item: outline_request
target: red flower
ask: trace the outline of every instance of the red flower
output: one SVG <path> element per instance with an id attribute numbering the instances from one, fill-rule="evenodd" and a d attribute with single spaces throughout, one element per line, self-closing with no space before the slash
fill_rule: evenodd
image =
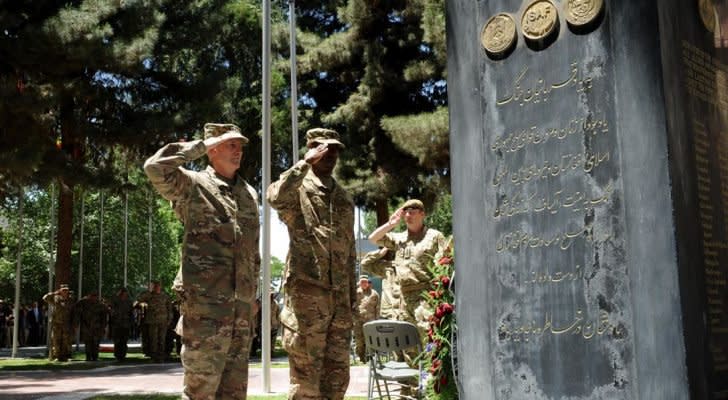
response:
<path id="1" fill-rule="evenodd" d="M 440 278 L 440 280 L 444 286 L 448 287 L 450 283 L 450 279 L 448 276 L 444 275 L 443 274 Z"/>
<path id="2" fill-rule="evenodd" d="M 444 315 L 452 314 L 454 310 L 454 308 L 451 304 L 445 303 L 444 303 L 437 307 L 440 308 L 441 308 Z"/>
<path id="3" fill-rule="evenodd" d="M 438 261 L 438 264 L 441 265 L 448 265 L 452 263 L 452 258 L 446 256 L 442 256 Z"/>
<path id="4" fill-rule="evenodd" d="M 434 316 L 439 319 L 441 319 L 445 314 L 442 307 L 442 303 L 441 305 L 438 305 L 435 311 Z"/>
<path id="5" fill-rule="evenodd" d="M 442 375 L 439 382 L 440 384 L 440 386 L 446 386 L 448 382 L 447 376 L 446 375 Z"/>

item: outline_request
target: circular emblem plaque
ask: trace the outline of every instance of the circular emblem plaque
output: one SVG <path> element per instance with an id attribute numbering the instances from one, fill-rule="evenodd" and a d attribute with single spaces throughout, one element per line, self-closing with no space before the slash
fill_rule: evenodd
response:
<path id="1" fill-rule="evenodd" d="M 703 23 L 707 30 L 714 34 L 715 31 L 716 21 L 716 17 L 713 5 L 712 5 L 710 0 L 698 0 L 698 6 L 701 19 Z"/>
<path id="2" fill-rule="evenodd" d="M 528 39 L 536 41 L 545 39 L 555 32 L 558 25 L 558 14 L 556 8 L 550 0 L 536 0 L 528 6 L 523 14 L 521 21 L 521 25 L 524 36 Z"/>
<path id="3" fill-rule="evenodd" d="M 501 55 L 507 52 L 516 43 L 516 26 L 515 21 L 509 14 L 500 13 L 490 18 L 483 28 L 481 35 L 481 42 L 486 51 L 494 55 Z"/>
<path id="4" fill-rule="evenodd" d="M 596 19 L 600 14 L 604 6 L 604 0 L 567 0 L 564 5 L 567 22 L 571 25 L 577 27 L 581 27 L 587 25 Z"/>

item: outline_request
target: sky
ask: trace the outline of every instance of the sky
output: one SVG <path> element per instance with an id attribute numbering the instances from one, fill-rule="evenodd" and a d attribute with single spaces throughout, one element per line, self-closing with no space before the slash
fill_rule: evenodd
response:
<path id="1" fill-rule="evenodd" d="M 287 228 L 284 223 L 279 220 L 276 210 L 271 209 L 271 256 L 276 257 L 280 260 L 285 262 L 289 244 L 289 238 Z"/>

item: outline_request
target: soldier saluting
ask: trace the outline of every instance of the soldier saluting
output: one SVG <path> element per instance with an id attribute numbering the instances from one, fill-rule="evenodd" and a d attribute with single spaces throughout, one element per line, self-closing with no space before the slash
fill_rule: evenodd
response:
<path id="1" fill-rule="evenodd" d="M 53 292 L 50 292 L 43 296 L 43 301 L 52 306 L 51 327 L 51 346 L 49 356 L 49 360 L 68 361 L 71 355 L 72 327 L 74 302 L 69 293 L 69 288 L 67 284 L 60 284 L 59 289 Z"/>
<path id="2" fill-rule="evenodd" d="M 175 203 L 175 210 L 185 227 L 182 249 L 181 265 L 173 287 L 181 301 L 181 316 L 176 329 L 182 340 L 183 345 L 181 357 L 185 372 L 183 395 L 184 399 L 246 398 L 248 375 L 248 359 L 253 323 L 253 308 L 260 268 L 258 201 L 256 191 L 237 173 L 243 154 L 243 145 L 249 141 L 234 124 L 209 124 L 204 125 L 204 140 L 168 144 L 145 162 L 144 168 L 151 182 L 163 197 Z M 210 165 L 202 171 L 193 171 L 183 168 L 183 164 L 201 157 L 207 153 Z"/>
<path id="3" fill-rule="evenodd" d="M 353 227 L 354 221 L 354 205 L 348 194 L 331 176 L 342 148 L 338 133 L 332 130 L 317 128 L 306 133 L 308 151 L 302 160 L 286 171 L 267 190 L 268 200 L 288 227 L 290 239 L 290 248 L 285 279 L 285 302 L 281 317 L 281 324 L 284 328 L 282 339 L 290 361 L 290 378 L 289 399 L 317 399 L 342 400 L 349 384 L 349 347 L 351 340 L 353 312 L 356 302 L 355 252 Z"/>

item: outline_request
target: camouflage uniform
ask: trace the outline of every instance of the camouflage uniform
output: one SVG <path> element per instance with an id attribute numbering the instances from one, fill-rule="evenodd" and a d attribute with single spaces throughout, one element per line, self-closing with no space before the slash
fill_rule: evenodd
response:
<path id="1" fill-rule="evenodd" d="M 442 233 L 434 229 L 423 227 L 422 233 L 413 236 L 407 231 L 394 233 L 390 232 L 380 239 L 377 244 L 387 248 L 396 255 L 392 263 L 395 267 L 396 281 L 402 293 L 398 302 L 394 303 L 393 307 L 396 319 L 416 324 L 415 311 L 420 302 L 422 292 L 428 289 L 433 278 L 428 270 L 428 266 L 436 255 L 444 249 L 446 239 Z M 421 330 L 423 337 L 425 332 Z"/>
<path id="2" fill-rule="evenodd" d="M 133 320 L 133 305 L 131 299 L 127 298 L 123 299 L 115 295 L 111 301 L 111 312 L 109 324 L 111 331 L 111 335 L 114 342 L 114 355 L 117 360 L 122 361 L 126 358 L 127 350 L 127 343 L 129 338 Z"/>
<path id="3" fill-rule="evenodd" d="M 391 252 L 382 255 L 379 250 L 368 252 L 364 257 L 361 262 L 362 271 L 382 277 L 382 292 L 380 298 L 380 309 L 379 313 L 382 318 L 387 319 L 398 320 L 398 309 L 393 309 L 393 304 L 400 304 L 401 291 L 392 262 Z"/>
<path id="4" fill-rule="evenodd" d="M 284 307 L 281 313 L 281 324 L 284 329 L 282 340 L 289 357 L 290 367 L 290 379 L 289 400 L 342 400 L 349 384 L 349 354 L 354 306 L 356 302 L 355 249 L 353 228 L 354 220 L 354 206 L 350 196 L 331 178 L 327 185 L 313 173 L 312 168 L 304 159 L 281 175 L 280 179 L 267 189 L 267 198 L 288 227 L 290 243 L 284 287 L 285 291 Z"/>
<path id="5" fill-rule="evenodd" d="M 182 338 L 183 345 L 181 357 L 185 370 L 183 399 L 246 399 L 248 377 L 248 359 L 253 323 L 253 308 L 260 268 L 258 201 L 256 191 L 239 176 L 232 180 L 219 176 L 212 167 L 196 172 L 181 168 L 183 164 L 201 157 L 207 152 L 204 142 L 198 141 L 168 144 L 145 162 L 145 170 L 152 183 L 163 197 L 174 202 L 176 212 L 185 226 L 181 267 L 175 280 L 174 288 L 181 300 L 181 316 L 176 329 Z M 206 135 L 219 136 L 215 130 L 224 125 L 205 124 Z"/>
<path id="6" fill-rule="evenodd" d="M 70 295 L 65 299 L 53 291 L 43 296 L 43 301 L 49 304 L 53 309 L 51 316 L 51 346 L 49 356 L 50 360 L 56 359 L 59 361 L 67 361 L 71 355 L 72 333 L 72 325 L 74 301 Z"/>
<path id="7" fill-rule="evenodd" d="M 365 341 L 363 331 L 363 324 L 370 321 L 377 319 L 379 312 L 379 294 L 370 285 L 365 291 L 361 287 L 357 288 L 357 305 L 358 303 L 357 315 L 355 321 L 354 330 L 357 355 L 362 362 L 366 362 L 366 354 Z"/>
<path id="8" fill-rule="evenodd" d="M 138 303 L 147 303 L 144 320 L 147 337 L 147 343 L 149 355 L 155 362 L 160 362 L 164 361 L 165 353 L 165 346 L 167 326 L 172 317 L 172 304 L 168 295 L 164 292 L 156 293 L 149 291 L 139 295 L 137 299 Z"/>
<path id="9" fill-rule="evenodd" d="M 97 361 L 98 357 L 100 341 L 104 334 L 107 323 L 107 307 L 94 296 L 88 295 L 78 301 L 75 307 L 74 314 L 80 325 L 81 339 L 84 343 L 85 347 L 86 361 Z"/>

